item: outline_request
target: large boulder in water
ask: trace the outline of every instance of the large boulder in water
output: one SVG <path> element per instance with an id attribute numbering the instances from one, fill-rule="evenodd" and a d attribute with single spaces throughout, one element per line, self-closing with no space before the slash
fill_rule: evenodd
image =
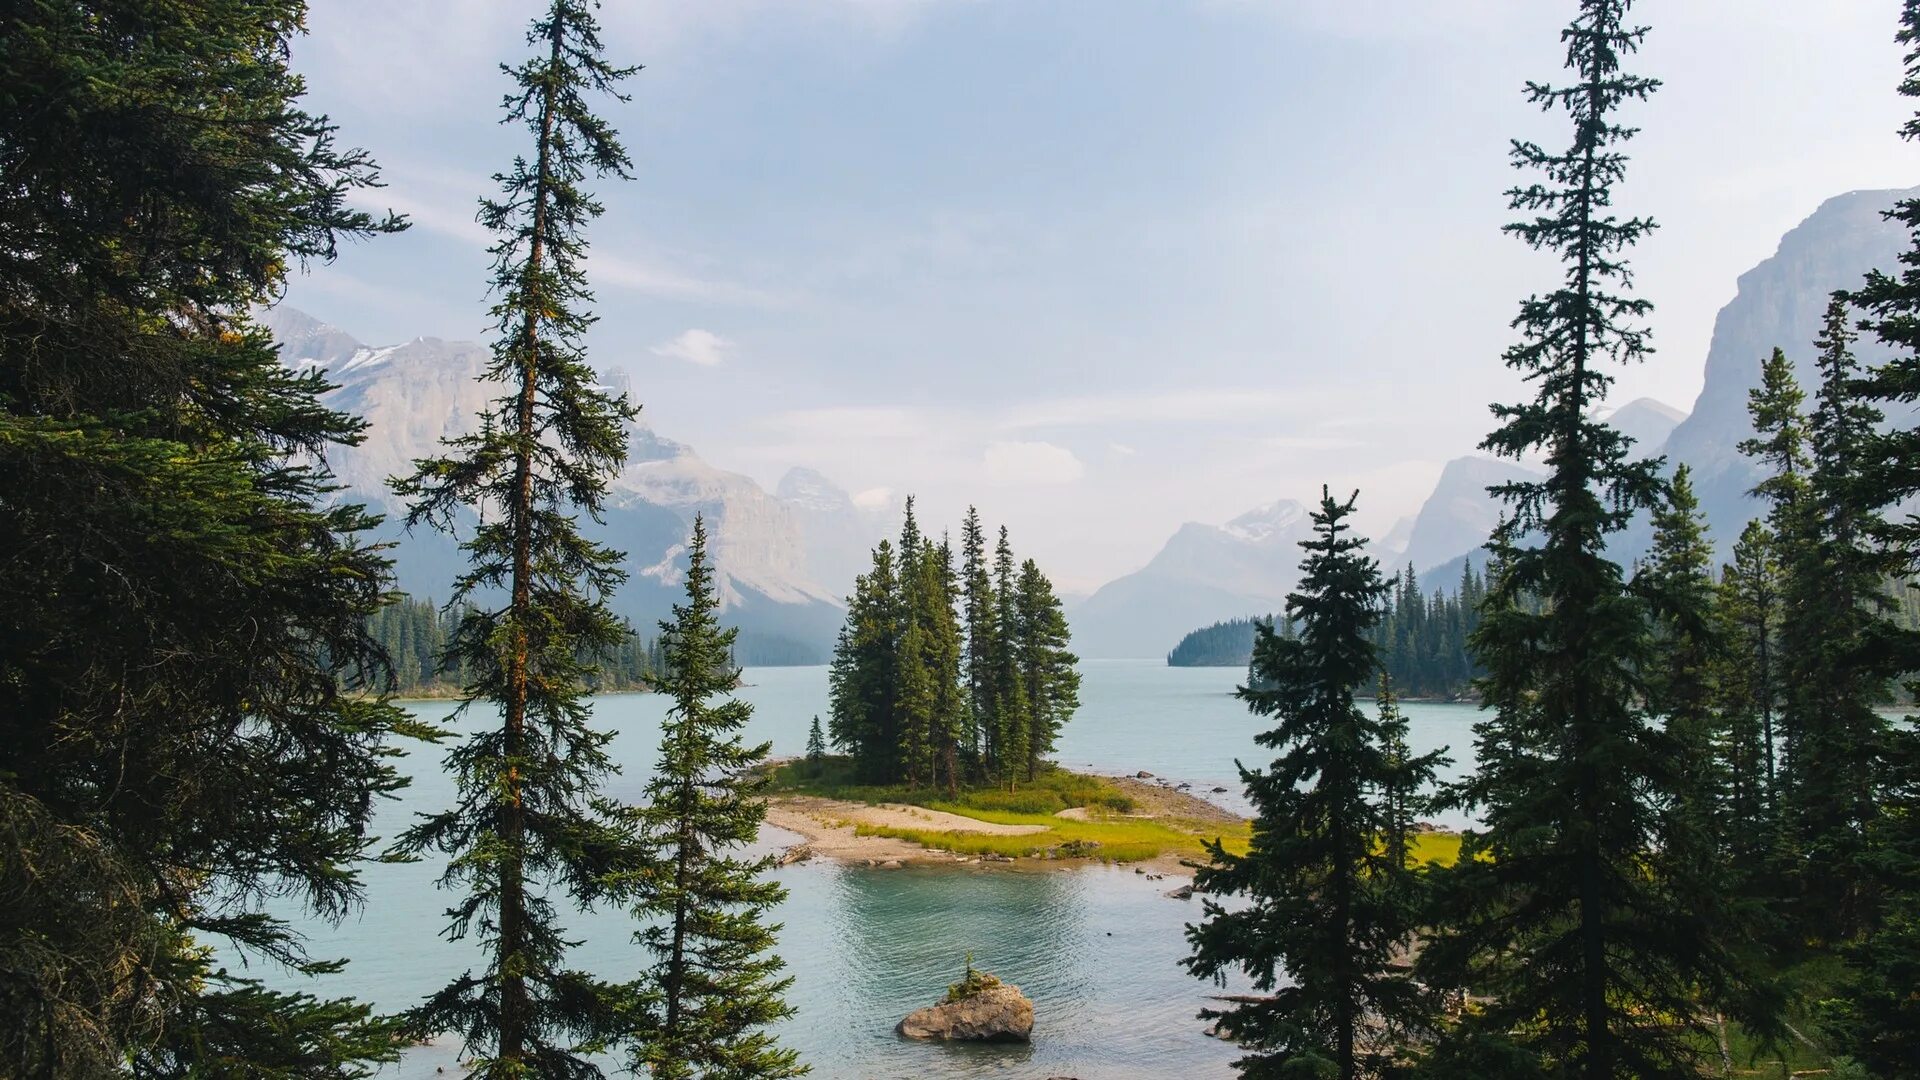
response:
<path id="1" fill-rule="evenodd" d="M 897 1025 L 898 1034 L 915 1039 L 1017 1042 L 1029 1042 L 1034 1020 L 1033 1003 L 1014 986 L 990 976 L 980 976 L 970 984 L 958 984 L 945 1002 L 913 1012 Z"/>

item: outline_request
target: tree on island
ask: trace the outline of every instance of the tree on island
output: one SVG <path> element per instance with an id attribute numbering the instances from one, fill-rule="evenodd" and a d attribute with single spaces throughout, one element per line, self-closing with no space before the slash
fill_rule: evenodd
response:
<path id="1" fill-rule="evenodd" d="M 1245 1076 L 1328 1076 L 1347 1080 L 1378 1075 L 1400 1055 L 1396 1043 L 1430 1014 L 1423 990 L 1393 963 L 1410 944 L 1420 920 L 1414 879 L 1407 874 L 1407 812 L 1441 760 L 1439 753 L 1411 756 L 1405 749 L 1405 722 L 1386 696 L 1377 714 L 1355 702 L 1356 691 L 1379 678 L 1379 659 L 1370 632 L 1382 616 L 1381 599 L 1391 590 L 1347 522 L 1356 501 L 1337 502 L 1323 489 L 1298 588 L 1288 599 L 1287 614 L 1299 629 L 1286 638 L 1261 623 L 1249 685 L 1239 695 L 1257 715 L 1277 718 L 1279 725 L 1254 740 L 1281 753 L 1266 771 L 1237 767 L 1256 812 L 1248 853 L 1234 856 L 1215 841 L 1208 846 L 1212 865 L 1195 867 L 1195 890 L 1210 895 L 1248 897 L 1248 906 L 1232 910 L 1208 899 L 1203 923 L 1187 928 L 1193 952 L 1185 964 L 1196 976 L 1222 980 L 1229 971 L 1243 971 L 1266 997 L 1201 1015 L 1219 1019 L 1219 1030 L 1253 1052 L 1235 1064 Z"/>
<path id="2" fill-rule="evenodd" d="M 970 510 L 962 535 L 961 566 L 955 568 L 951 546 L 923 536 L 909 500 L 898 551 L 885 539 L 874 549 L 871 571 L 857 578 L 829 673 L 832 741 L 852 757 L 859 775 L 872 783 L 943 787 L 956 796 L 963 782 L 996 782 L 1011 786 L 1034 779 L 1078 705 L 1079 678 L 1063 608 L 1049 580 L 1033 561 L 1017 562 L 1004 527 L 989 569 L 977 513 Z"/>
<path id="3" fill-rule="evenodd" d="M 334 921 L 355 909 L 376 805 L 405 783 L 392 766 L 392 735 L 417 730 L 393 704 L 352 691 L 380 685 L 382 661 L 365 628 L 390 586 L 390 568 L 362 506 L 341 499 L 325 458 L 362 438 L 363 423 L 322 403 L 324 376 L 284 365 L 272 337 L 247 314 L 278 299 L 294 267 L 333 258 L 342 243 L 402 229 L 405 223 L 352 208 L 378 175 L 364 151 L 340 148 L 331 122 L 302 108 L 304 86 L 287 59 L 307 6 L 295 0 L 212 0 L 191 4 L 119 2 L 10 4 L 0 16 L 0 235 L 0 552 L 0 897 L 0 1074 L 22 1077 L 237 1075 L 361 1076 L 397 1053 L 392 1029 L 358 1003 L 266 989 L 231 958 L 247 956 L 317 976 L 336 970 L 260 900 Z"/>
<path id="4" fill-rule="evenodd" d="M 1606 539 L 1658 501 L 1660 460 L 1634 460 L 1629 439 L 1591 415 L 1612 381 L 1601 361 L 1636 362 L 1649 351 L 1645 331 L 1634 324 L 1651 306 L 1626 294 L 1629 271 L 1621 253 L 1653 228 L 1652 221 L 1616 215 L 1611 192 L 1626 170 L 1620 144 L 1635 133 L 1614 119 L 1620 106 L 1648 98 L 1658 83 L 1622 71 L 1621 60 L 1638 50 L 1646 31 L 1625 24 L 1630 0 L 1584 0 L 1562 38 L 1576 82 L 1564 87 L 1528 84 L 1532 103 L 1569 114 L 1575 135 L 1562 153 L 1516 140 L 1513 162 L 1544 177 L 1510 191 L 1511 207 L 1529 215 L 1507 231 L 1563 258 L 1564 279 L 1550 292 L 1525 299 L 1515 323 L 1523 338 L 1504 358 L 1538 390 L 1532 402 L 1494 407 L 1502 424 L 1482 445 L 1507 458 L 1545 450 L 1549 476 L 1494 488 L 1512 509 L 1492 538 L 1498 564 L 1473 649 L 1487 673 L 1480 686 L 1492 715 L 1475 726 L 1480 770 L 1458 789 L 1459 802 L 1477 811 L 1483 827 L 1467 831 L 1459 860 L 1445 875 L 1434 938 L 1420 959 L 1425 977 L 1437 986 L 1470 987 L 1491 999 L 1450 1031 L 1435 1052 L 1435 1067 L 1446 1075 L 1563 1075 L 1597 1080 L 1694 1076 L 1716 1010 L 1741 1012 L 1767 1029 L 1765 1010 L 1751 1006 L 1736 922 L 1704 904 L 1676 835 L 1688 824 L 1678 805 L 1686 790 L 1682 748 L 1642 707 L 1643 673 L 1652 661 L 1651 613 L 1606 554 Z"/>
<path id="5" fill-rule="evenodd" d="M 446 441 L 447 455 L 422 461 L 395 490 L 412 501 L 407 521 L 450 531 L 467 512 L 480 520 L 462 547 L 471 563 L 456 585 L 453 605 L 471 604 L 448 645 L 449 659 L 469 672 L 463 711 L 482 700 L 499 709 L 499 724 L 480 727 L 446 758 L 459 792 L 453 808 L 423 818 L 400 837 L 396 850 L 412 857 L 431 851 L 451 855 L 441 884 L 468 890 L 450 912 L 449 938 L 478 934 L 486 962 L 480 973 L 464 973 L 412 1011 L 408 1023 L 419 1034 L 457 1032 L 480 1077 L 588 1077 L 600 1075 L 590 1056 L 620 1038 L 639 991 L 567 966 L 568 941 L 555 900 L 589 904 L 605 894 L 603 876 L 639 855 L 600 784 L 616 769 L 604 750 L 611 734 L 591 727 L 585 687 L 595 657 L 623 643 L 628 631 L 606 602 L 624 576 L 620 554 L 581 535 L 575 512 L 598 518 L 608 481 L 625 460 L 632 405 L 600 387 L 579 343 L 589 325 L 584 228 L 602 209 L 579 185 L 588 173 L 625 179 L 629 161 L 613 130 L 590 111 L 583 95 L 591 90 L 621 99 L 616 85 L 633 70 L 605 63 L 591 0 L 553 0 L 527 34 L 535 56 L 509 71 L 518 89 L 504 100 L 508 121 L 525 125 L 534 150 L 499 177 L 502 195 L 482 202 L 480 220 L 494 235 L 494 356 L 483 378 L 502 387 L 475 433 Z"/>
<path id="6" fill-rule="evenodd" d="M 778 862 L 773 856 L 746 858 L 738 854 L 755 839 L 765 816 L 767 743 L 747 747 L 739 734 L 753 712 L 749 702 L 730 696 L 739 676 L 729 657 L 737 630 L 720 628 L 703 518 L 696 517 L 690 544 L 685 603 L 675 606 L 673 619 L 660 625 L 665 665 L 654 687 L 671 699 L 663 731 L 659 764 L 648 786 L 645 805 L 630 815 L 647 853 L 643 869 L 622 879 L 620 887 L 637 892 L 635 915 L 650 926 L 636 937 L 657 960 L 645 976 L 650 998 L 631 1064 L 654 1078 L 779 1078 L 803 1074 L 793 1051 L 780 1048 L 765 1028 L 793 1014 L 783 997 L 792 980 L 780 976 L 785 964 L 773 951 L 777 928 L 764 920 L 787 895 L 783 886 L 763 878 Z M 821 737 L 816 717 L 808 752 Z"/>

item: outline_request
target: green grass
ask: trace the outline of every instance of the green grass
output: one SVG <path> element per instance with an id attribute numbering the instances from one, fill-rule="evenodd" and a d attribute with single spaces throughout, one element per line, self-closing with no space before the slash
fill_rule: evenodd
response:
<path id="1" fill-rule="evenodd" d="M 858 825 L 857 835 L 889 837 L 967 855 L 1017 857 L 1089 857 L 1123 864 L 1167 856 L 1203 859 L 1207 842 L 1218 838 L 1229 853 L 1245 853 L 1250 839 L 1249 824 L 1129 817 L 1135 802 L 1110 780 L 1053 767 L 1011 792 L 997 786 L 964 789 L 952 800 L 944 790 L 860 783 L 848 759 L 831 757 L 819 762 L 795 761 L 775 769 L 770 790 L 777 794 L 804 794 L 855 802 L 914 805 L 997 824 L 1042 826 L 1046 831 L 1015 835 L 996 835 L 925 828 Z M 1415 833 L 1412 856 L 1416 862 L 1449 864 L 1457 858 L 1461 840 L 1456 833 Z M 1059 810 L 1088 806 L 1089 820 L 1079 821 L 1054 817 Z"/>

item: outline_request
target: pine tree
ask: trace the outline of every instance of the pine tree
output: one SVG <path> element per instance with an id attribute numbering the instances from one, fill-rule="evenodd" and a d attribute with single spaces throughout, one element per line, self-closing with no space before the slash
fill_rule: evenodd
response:
<path id="1" fill-rule="evenodd" d="M 647 788 L 646 805 L 633 814 L 649 858 L 631 884 L 639 893 L 635 916 L 651 925 L 637 937 L 657 959 L 646 980 L 658 993 L 632 1065 L 657 1078 L 723 1077 L 774 1078 L 802 1075 L 794 1051 L 781 1049 L 764 1028 L 793 1014 L 782 998 L 792 981 L 779 975 L 785 965 L 773 951 L 777 928 L 764 919 L 785 897 L 785 887 L 763 878 L 777 863 L 773 856 L 750 859 L 737 854 L 754 840 L 765 817 L 763 763 L 771 745 L 746 746 L 739 734 L 753 712 L 749 702 L 729 696 L 739 677 L 729 658 L 737 629 L 720 629 L 703 519 L 696 517 L 689 553 L 685 604 L 675 605 L 673 620 L 660 624 L 665 663 L 654 687 L 671 699 L 663 730 L 660 763 Z"/>
<path id="2" fill-rule="evenodd" d="M 976 509 L 970 505 L 962 529 L 961 587 L 964 600 L 965 660 L 971 756 L 978 775 L 993 776 L 996 769 L 993 686 L 993 659 L 997 649 L 996 604 L 986 559 L 985 538 Z"/>
<path id="3" fill-rule="evenodd" d="M 1209 844 L 1212 865 L 1195 869 L 1195 889 L 1210 896 L 1245 896 L 1249 904 L 1232 910 L 1208 898 L 1203 923 L 1187 928 L 1193 954 L 1184 963 L 1198 977 L 1220 979 L 1233 970 L 1247 974 L 1265 997 L 1201 1015 L 1219 1018 L 1219 1030 L 1253 1052 L 1235 1064 L 1246 1077 L 1376 1077 L 1395 1056 L 1395 1037 L 1423 1021 L 1422 993 L 1392 962 L 1418 926 L 1415 897 L 1404 874 L 1405 842 L 1381 844 L 1397 830 L 1389 793 L 1410 791 L 1431 780 L 1436 755 L 1410 759 L 1404 754 L 1404 727 L 1389 713 L 1376 718 L 1355 702 L 1355 691 L 1375 678 L 1380 665 L 1369 632 L 1381 617 L 1379 602 L 1390 590 L 1348 523 L 1355 499 L 1340 503 L 1323 491 L 1297 592 L 1288 597 L 1287 615 L 1300 621 L 1298 637 L 1282 638 L 1266 623 L 1259 627 L 1252 677 L 1264 688 L 1239 691 L 1252 712 L 1278 719 L 1279 726 L 1256 736 L 1256 742 L 1281 753 L 1266 771 L 1238 767 L 1256 812 L 1249 851 L 1241 856 Z"/>
<path id="4" fill-rule="evenodd" d="M 1888 727 L 1873 704 L 1890 676 L 1878 643 L 1888 635 L 1885 560 L 1870 542 L 1880 523 L 1861 482 L 1861 460 L 1881 413 L 1857 398 L 1858 368 L 1850 348 L 1854 337 L 1844 296 L 1834 295 L 1817 343 L 1821 383 L 1807 427 L 1812 466 L 1807 478 L 1804 513 L 1797 516 L 1800 540 L 1790 551 L 1796 625 L 1788 655 L 1789 705 L 1794 731 L 1787 761 L 1788 821 L 1802 870 L 1802 927 L 1815 937 L 1832 943 L 1848 939 L 1874 924 L 1877 905 L 1865 863 L 1866 839 L 1878 813 L 1879 758 L 1887 750 Z"/>
<path id="5" fill-rule="evenodd" d="M 1717 605 L 1728 650 L 1720 680 L 1720 710 L 1727 719 L 1723 755 L 1727 763 L 1729 816 L 1752 825 L 1734 834 L 1733 860 L 1736 866 L 1753 866 L 1771 845 L 1778 818 L 1778 789 L 1775 718 L 1781 691 L 1776 648 L 1780 617 L 1780 571 L 1773 550 L 1773 535 L 1758 521 L 1747 524 L 1733 550 L 1733 561 L 1723 568 Z"/>
<path id="6" fill-rule="evenodd" d="M 995 599 L 996 651 L 993 660 L 993 719 L 998 770 L 995 778 L 1012 790 L 1027 767 L 1030 753 L 1031 718 L 1029 714 L 1030 699 L 1023 686 L 1020 650 L 1020 627 L 1015 562 L 1006 526 L 1001 526 L 995 551 L 993 593 Z"/>
<path id="7" fill-rule="evenodd" d="M 898 663 L 904 622 L 900 609 L 900 591 L 890 542 L 883 540 L 874 550 L 871 570 L 856 580 L 846 622 L 838 638 L 829 676 L 831 710 L 829 728 L 833 742 L 851 755 L 863 778 L 876 782 L 889 782 L 897 776 L 900 763 L 899 705 L 901 694 Z"/>
<path id="8" fill-rule="evenodd" d="M 1530 216 L 1507 231 L 1562 258 L 1565 276 L 1555 290 L 1523 301 L 1506 362 L 1538 389 L 1534 401 L 1494 407 L 1502 425 L 1482 445 L 1506 457 L 1545 449 L 1549 476 L 1494 489 L 1512 508 L 1491 541 L 1500 563 L 1474 643 L 1491 715 L 1476 726 L 1480 770 L 1458 793 L 1485 825 L 1467 833 L 1459 861 L 1448 873 L 1435 939 L 1421 958 L 1432 979 L 1492 995 L 1491 1004 L 1461 1025 L 1439 1056 L 1467 1073 L 1542 1072 L 1598 1079 L 1697 1076 L 1695 1034 L 1706 1035 L 1708 1010 L 1731 1003 L 1744 980 L 1714 915 L 1694 901 L 1706 891 L 1685 877 L 1692 865 L 1668 846 L 1680 816 L 1670 811 L 1685 789 L 1674 742 L 1640 708 L 1641 673 L 1651 661 L 1649 612 L 1605 553 L 1605 538 L 1657 501 L 1659 460 L 1632 461 L 1630 440 L 1590 415 L 1612 381 L 1601 361 L 1634 362 L 1648 351 L 1646 332 L 1634 324 L 1651 306 L 1628 295 L 1624 251 L 1654 227 L 1647 219 L 1619 217 L 1611 193 L 1626 171 L 1620 145 L 1634 133 L 1614 119 L 1620 107 L 1646 99 L 1658 84 L 1621 69 L 1646 32 L 1626 24 L 1628 0 L 1584 0 L 1562 39 L 1576 81 L 1565 87 L 1529 84 L 1530 101 L 1569 114 L 1575 135 L 1564 153 L 1516 141 L 1513 162 L 1543 177 L 1510 193 L 1512 207 Z"/>
<path id="9" fill-rule="evenodd" d="M 818 715 L 814 715 L 810 726 L 805 751 L 805 757 L 810 764 L 816 767 L 823 761 L 827 752 L 826 743 Z"/>
<path id="10" fill-rule="evenodd" d="M 1017 655 L 1027 723 L 1026 756 L 1023 766 L 1027 781 L 1034 781 L 1040 762 L 1053 753 L 1060 733 L 1078 707 L 1080 679 L 1076 657 L 1069 650 L 1070 632 L 1062 605 L 1034 560 L 1023 561 L 1015 586 L 1014 607 L 1017 630 Z"/>
<path id="11" fill-rule="evenodd" d="M 565 965 L 569 948 L 550 889 L 586 904 L 601 894 L 601 876 L 633 856 L 632 845 L 598 787 L 616 769 L 604 751 L 611 734 L 593 729 L 584 696 L 593 658 L 622 643 L 627 629 L 608 609 L 607 596 L 623 578 L 619 554 L 581 536 L 573 511 L 598 517 L 608 480 L 624 461 L 633 407 L 601 389 L 579 343 L 588 326 L 584 227 L 602 208 L 579 186 L 588 174 L 625 178 L 628 160 L 612 129 L 590 111 L 583 95 L 594 91 L 620 99 L 616 85 L 633 70 L 606 64 L 589 0 L 553 0 L 527 34 L 535 56 L 509 71 L 517 88 L 504 102 L 508 122 L 525 125 L 534 150 L 499 178 L 502 195 L 482 202 L 480 221 L 499 238 L 493 246 L 496 336 L 486 379 L 502 388 L 473 434 L 446 441 L 447 456 L 422 461 L 395 489 L 413 502 L 407 520 L 451 531 L 468 511 L 480 520 L 462 546 L 471 564 L 456 586 L 454 604 L 473 603 L 448 646 L 469 668 L 464 709 L 481 700 L 499 708 L 500 724 L 481 728 L 447 756 L 459 792 L 456 805 L 409 828 L 397 844 L 401 853 L 443 852 L 451 856 L 442 886 L 468 890 L 451 912 L 450 937 L 477 932 L 488 961 L 480 974 L 464 974 L 414 1010 L 410 1022 L 420 1033 L 459 1032 L 478 1076 L 598 1076 L 587 1055 L 614 1036 L 632 992 Z"/>
<path id="12" fill-rule="evenodd" d="M 365 153 L 338 148 L 331 123 L 302 109 L 303 85 L 287 62 L 306 7 L 296 0 L 106 1 L 10 5 L 0 15 L 0 348 L 0 821 L 0 1074 L 12 1076 L 357 1075 L 393 1054 L 391 1031 L 354 1003 L 272 991 L 215 961 L 216 948 L 326 973 L 282 920 L 259 910 L 262 896 L 282 896 L 322 918 L 340 918 L 358 902 L 373 805 L 402 784 L 389 763 L 391 735 L 417 729 L 390 703 L 345 692 L 379 685 L 385 672 L 366 625 L 387 597 L 389 564 L 364 535 L 373 523 L 361 507 L 342 501 L 322 463 L 332 449 L 359 441 L 362 422 L 320 404 L 324 377 L 283 367 L 272 338 L 245 313 L 277 300 L 293 267 L 332 258 L 340 244 L 404 227 L 349 207 L 378 177 Z"/>
<path id="13" fill-rule="evenodd" d="M 1849 1051 L 1885 1076 L 1898 1076 L 1920 1058 L 1920 1003 L 1911 990 L 1920 980 L 1920 740 L 1910 719 L 1886 732 L 1880 811 L 1867 838 L 1866 861 L 1882 900 L 1872 932 L 1847 950 L 1850 975 L 1834 1026 Z M 1891 358 L 1865 375 L 1857 388 L 1869 401 L 1910 408 L 1920 399 L 1920 199 L 1899 201 L 1888 216 L 1904 224 L 1913 238 L 1897 274 L 1875 271 L 1852 299 L 1867 314 L 1867 327 L 1894 352 Z M 1910 425 L 1872 434 L 1863 450 L 1859 484 L 1866 509 L 1882 513 L 1920 492 L 1920 429 Z M 1876 535 L 1897 578 L 1911 579 L 1920 568 L 1920 517 L 1877 521 Z M 1902 95 L 1920 98 L 1920 0 L 1904 0 L 1897 41 L 1906 48 Z M 1877 635 L 1886 668 L 1907 673 L 1920 671 L 1920 639 L 1911 620 L 1895 633 L 1883 625 Z M 1920 139 L 1919 111 L 1901 130 L 1905 139 Z M 1920 700 L 1920 684 L 1909 682 L 1908 693 Z"/>
<path id="14" fill-rule="evenodd" d="M 1662 721 L 1678 756 L 1680 789 L 1676 811 L 1688 817 L 1687 836 L 1699 843 L 1700 874 L 1717 874 L 1721 861 L 1720 842 L 1737 826 L 1723 806 L 1732 779 L 1723 770 L 1720 698 L 1715 678 L 1721 668 L 1725 645 L 1715 618 L 1712 550 L 1686 464 L 1676 466 L 1664 499 L 1652 512 L 1653 543 L 1644 567 L 1636 575 L 1633 586 L 1646 599 L 1653 618 L 1654 638 L 1650 664 L 1644 673 L 1646 708 Z"/>

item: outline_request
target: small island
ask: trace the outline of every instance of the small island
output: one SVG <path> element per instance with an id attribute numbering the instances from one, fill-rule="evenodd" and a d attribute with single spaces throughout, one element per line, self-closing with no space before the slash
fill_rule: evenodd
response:
<path id="1" fill-rule="evenodd" d="M 846 757 L 823 756 L 782 761 L 770 767 L 768 823 L 805 838 L 792 854 L 874 867 L 929 866 L 997 867 L 1028 870 L 1066 865 L 1122 864 L 1149 874 L 1186 874 L 1192 863 L 1207 860 L 1207 843 L 1218 839 L 1229 853 L 1245 853 L 1251 836 L 1251 822 L 1168 781 L 1152 776 L 1100 776 L 1047 765 L 1013 791 L 994 785 L 963 787 L 955 798 L 944 789 L 860 783 L 854 763 Z M 1436 831 L 1417 834 L 1415 856 L 1423 861 L 1451 862 L 1460 847 L 1458 834 Z"/>

